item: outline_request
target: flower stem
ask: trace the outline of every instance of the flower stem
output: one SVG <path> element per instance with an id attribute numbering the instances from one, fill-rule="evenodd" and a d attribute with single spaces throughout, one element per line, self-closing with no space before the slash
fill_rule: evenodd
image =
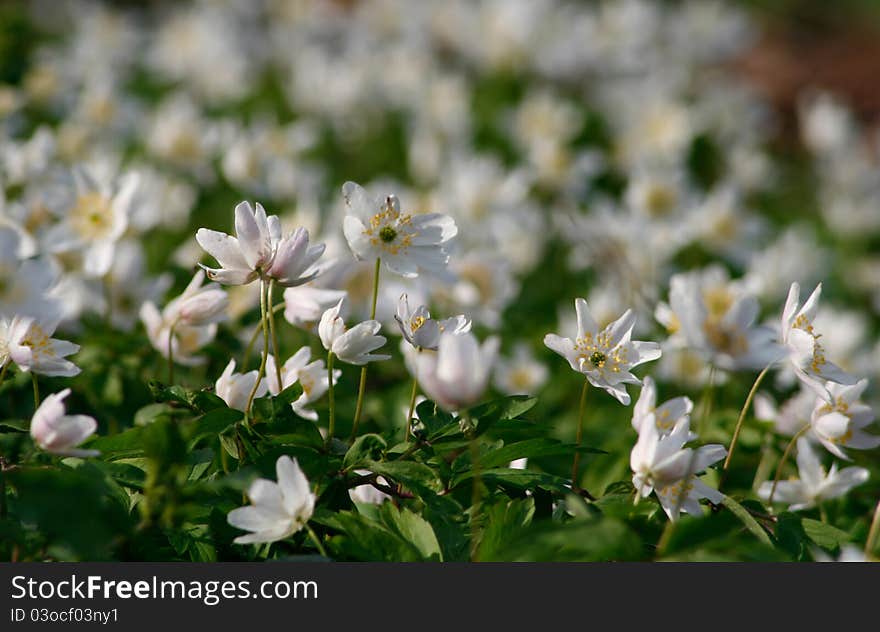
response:
<path id="1" fill-rule="evenodd" d="M 315 545 L 319 552 L 323 557 L 329 557 L 320 540 L 317 535 L 310 526 L 306 523 L 305 527 L 312 541 Z"/>
<path id="2" fill-rule="evenodd" d="M 173 350 L 173 345 L 172 343 L 176 322 L 169 327 L 167 350 L 168 372 L 168 385 L 170 386 L 174 384 L 174 373 Z"/>
<path id="3" fill-rule="evenodd" d="M 795 434 L 789 442 L 785 449 L 781 459 L 777 467 L 775 474 L 774 479 L 768 499 L 768 505 L 772 505 L 773 499 L 775 495 L 776 489 L 781 476 L 782 470 L 790 455 L 790 454 L 798 439 L 806 433 L 811 428 L 811 424 L 807 424 Z"/>
<path id="4" fill-rule="evenodd" d="M 578 482 L 578 477 L 580 457 L 580 453 L 578 450 L 581 446 L 585 406 L 589 382 L 585 379 L 580 398 L 575 445 L 575 451 L 572 468 L 572 490 L 576 492 L 580 489 Z"/>
<path id="5" fill-rule="evenodd" d="M 272 349 L 275 361 L 275 373 L 279 392 L 284 388 L 282 383 L 281 374 L 281 358 L 279 354 L 279 347 L 275 324 L 274 308 L 268 311 L 269 326 L 272 342 Z M 273 294 L 275 283 L 274 279 L 269 281 L 268 292 L 268 305 L 272 305 Z"/>
<path id="6" fill-rule="evenodd" d="M 757 390 L 770 369 L 770 365 L 767 365 L 758 375 L 749 392 L 738 418 L 725 461 L 721 471 L 726 473 L 730 464 L 742 427 L 746 415 L 751 405 Z"/>
<path id="7" fill-rule="evenodd" d="M 366 364 L 362 367 L 360 379 L 357 402 L 354 416 L 351 437 L 353 440 L 357 435 L 358 427 L 362 412 L 366 383 L 367 369 L 368 365 Z M 375 265 L 372 300 L 370 319 L 375 320 L 377 304 L 380 274 L 381 258 L 377 258 Z"/>
<path id="8" fill-rule="evenodd" d="M 408 441 L 410 434 L 410 429 L 415 408 L 418 391 L 418 382 L 417 377 L 413 376 L 411 396 L 407 416 L 405 421 L 404 436 L 404 440 Z"/>
<path id="9" fill-rule="evenodd" d="M 249 362 L 253 347 L 261 331 L 260 326 L 257 326 L 254 331 L 245 349 L 242 362 L 242 370 L 245 370 Z M 272 314 L 278 313 L 284 309 L 285 303 L 282 302 L 272 307 Z"/>
<path id="10" fill-rule="evenodd" d="M 2 384 L 3 380 L 4 380 L 9 366 L 10 366 L 11 362 L 8 362 L 2 366 L 2 369 L 0 369 L 0 384 Z"/>
<path id="11" fill-rule="evenodd" d="M 880 535 L 880 501 L 878 503 L 874 513 L 872 521 L 866 541 L 866 543 L 864 551 L 866 556 L 872 555 L 879 535 Z"/>
<path id="12" fill-rule="evenodd" d="M 250 414 L 252 404 L 261 381 L 265 374 L 269 343 L 268 336 L 266 294 L 265 282 L 261 278 L 260 285 L 261 325 L 263 333 L 263 340 L 264 342 L 262 356 L 257 378 L 247 400 L 246 410 L 246 414 Z"/>
<path id="13" fill-rule="evenodd" d="M 39 408 L 40 402 L 40 397 L 38 383 L 36 374 L 32 369 L 31 373 L 31 377 L 33 386 L 33 390 L 35 410 Z"/>
<path id="14" fill-rule="evenodd" d="M 327 365 L 329 385 L 328 391 L 329 413 L 329 418 L 328 435 L 326 441 L 327 445 L 329 445 L 333 437 L 335 430 L 335 399 L 333 373 L 333 365 L 334 355 L 332 351 L 328 351 L 327 361 Z"/>

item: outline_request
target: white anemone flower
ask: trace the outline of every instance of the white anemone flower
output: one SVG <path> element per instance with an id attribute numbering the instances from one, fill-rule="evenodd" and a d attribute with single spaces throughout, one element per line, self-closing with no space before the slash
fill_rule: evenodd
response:
<path id="1" fill-rule="evenodd" d="M 705 445 L 696 449 L 683 447 L 692 438 L 687 417 L 680 419 L 668 434 L 661 435 L 655 422 L 650 415 L 641 422 L 638 439 L 631 453 L 630 464 L 634 474 L 632 481 L 639 497 L 646 497 L 655 490 L 662 507 L 671 520 L 677 520 L 679 510 L 694 515 L 702 515 L 699 498 L 705 498 L 716 504 L 722 501 L 723 495 L 697 478 L 699 473 L 726 456 L 727 450 L 720 444 Z"/>
<path id="2" fill-rule="evenodd" d="M 309 483 L 296 460 L 285 455 L 278 458 L 276 465 L 277 483 L 268 479 L 258 478 L 250 486 L 247 492 L 251 505 L 231 510 L 227 517 L 228 523 L 237 528 L 252 532 L 234 539 L 235 544 L 245 544 L 273 542 L 284 539 L 302 529 L 311 517 L 314 510 L 315 496 L 310 490 Z"/>
<path id="3" fill-rule="evenodd" d="M 823 346 L 820 342 L 821 335 L 815 329 L 814 324 L 823 285 L 819 284 L 804 304 L 800 306 L 800 286 L 796 282 L 791 285 L 782 315 L 782 339 L 788 351 L 788 357 L 799 379 L 822 395 L 824 381 L 848 385 L 856 384 L 857 379 L 836 365 L 827 360 Z"/>
<path id="4" fill-rule="evenodd" d="M 638 399 L 633 410 L 632 425 L 636 432 L 640 434 L 642 424 L 649 419 L 655 423 L 660 436 L 670 433 L 679 421 L 683 419 L 688 419 L 693 409 L 693 403 L 690 398 L 682 396 L 671 399 L 658 406 L 657 402 L 657 391 L 655 382 L 650 376 L 646 376 L 643 381 L 643 385 Z"/>
<path id="5" fill-rule="evenodd" d="M 660 346 L 655 342 L 632 341 L 631 336 L 635 321 L 635 314 L 629 309 L 619 318 L 600 331 L 584 299 L 578 298 L 575 302 L 577 317 L 577 330 L 575 338 L 565 338 L 555 334 L 547 334 L 544 339 L 545 345 L 568 361 L 572 369 L 585 375 L 593 386 L 603 389 L 625 405 L 629 405 L 631 400 L 624 384 L 641 384 L 641 381 L 629 371 L 642 363 L 658 359 L 661 355 Z"/>
<path id="6" fill-rule="evenodd" d="M 358 260 L 367 261 L 381 260 L 389 270 L 408 278 L 416 277 L 423 271 L 442 277 L 448 277 L 449 248 L 450 242 L 459 231 L 452 217 L 438 213 L 420 214 L 401 214 L 399 199 L 393 195 L 372 199 L 361 186 L 353 182 L 347 182 L 342 186 L 347 211 L 343 225 L 344 234 L 351 250 Z"/>
<path id="7" fill-rule="evenodd" d="M 262 205 L 257 202 L 255 210 L 246 200 L 235 207 L 235 237 L 206 228 L 200 228 L 196 234 L 196 240 L 205 251 L 217 260 L 221 268 L 210 268 L 202 265 L 211 279 L 227 285 L 245 285 L 259 278 L 270 278 L 282 286 L 289 287 L 303 284 L 317 276 L 318 271 L 313 265 L 324 252 L 324 245 L 309 246 L 309 232 L 302 227 L 283 237 L 279 217 L 275 215 L 268 216 Z"/>
<path id="8" fill-rule="evenodd" d="M 60 322 L 60 317 L 56 315 L 48 315 L 41 319 L 18 320 L 7 343 L 9 356 L 23 372 L 32 371 L 38 375 L 70 377 L 80 374 L 81 369 L 65 358 L 79 351 L 79 345 L 51 337 Z M 25 323 L 28 327 L 24 331 Z"/>
<path id="9" fill-rule="evenodd" d="M 90 277 L 102 277 L 109 271 L 113 261 L 116 243 L 126 231 L 130 212 L 139 180 L 136 174 L 129 174 L 112 183 L 99 181 L 86 171 L 78 169 L 74 171 L 75 198 L 64 219 L 50 230 L 45 240 L 53 253 L 63 253 L 75 250 L 83 253 L 83 272 Z"/>
<path id="10" fill-rule="evenodd" d="M 654 315 L 681 345 L 699 352 L 714 366 L 727 371 L 764 368 L 781 357 L 784 351 L 774 342 L 776 335 L 772 328 L 755 325 L 759 310 L 759 303 L 755 297 L 744 292 L 740 284 L 729 281 L 726 273 L 721 267 L 713 266 L 703 270 L 674 275 L 670 281 L 669 304 L 659 303 Z"/>
<path id="11" fill-rule="evenodd" d="M 249 395 L 259 378 L 259 372 L 255 370 L 242 374 L 234 372 L 236 364 L 234 360 L 230 360 L 220 377 L 215 384 L 215 393 L 231 408 L 244 412 L 246 411 Z M 263 397 L 268 392 L 268 385 L 266 380 L 261 380 L 255 392 L 255 398 Z"/>
<path id="12" fill-rule="evenodd" d="M 497 337 L 490 337 L 480 345 L 474 335 L 470 332 L 455 334 L 448 332 L 441 334 L 437 352 L 420 352 L 415 360 L 419 382 L 427 396 L 448 411 L 460 410 L 477 403 L 487 387 L 498 350 L 500 341 Z"/>
<path id="13" fill-rule="evenodd" d="M 318 420 L 318 413 L 306 406 L 311 403 L 321 398 L 329 389 L 329 379 L 324 361 L 320 359 L 310 362 L 311 354 L 310 348 L 306 346 L 301 348 L 280 367 L 281 379 L 281 385 L 278 384 L 275 366 L 275 357 L 271 354 L 267 355 L 266 380 L 270 395 L 276 396 L 283 390 L 299 381 L 303 391 L 297 400 L 291 403 L 292 410 L 300 417 L 314 421 Z M 333 380 L 334 386 L 341 375 L 341 370 L 333 370 Z"/>
<path id="14" fill-rule="evenodd" d="M 514 347 L 512 355 L 508 358 L 499 357 L 496 362 L 493 381 L 495 387 L 500 391 L 508 395 L 522 394 L 531 395 L 537 393 L 546 382 L 549 376 L 549 371 L 546 365 L 536 359 L 529 345 L 520 342 Z"/>
<path id="15" fill-rule="evenodd" d="M 384 345 L 386 341 L 385 337 L 377 334 L 382 325 L 377 320 L 369 320 L 359 323 L 351 328 L 347 328 L 340 313 L 343 305 L 344 299 L 338 302 L 335 306 L 325 311 L 321 318 L 318 329 L 319 336 L 325 349 L 344 362 L 355 365 L 363 365 L 373 361 L 379 361 L 389 359 L 391 355 L 371 353 Z"/>
<path id="16" fill-rule="evenodd" d="M 99 455 L 100 451 L 79 449 L 77 447 L 97 430 L 97 423 L 95 419 L 86 415 L 66 415 L 63 400 L 71 393 L 71 389 L 67 388 L 60 392 L 47 396 L 36 410 L 31 420 L 30 433 L 34 441 L 39 447 L 47 452 L 58 455 L 84 458 Z"/>
<path id="17" fill-rule="evenodd" d="M 417 349 L 436 350 L 442 333 L 446 332 L 458 334 L 470 331 L 472 322 L 462 314 L 442 320 L 433 320 L 426 306 L 421 305 L 412 310 L 409 304 L 408 297 L 405 293 L 400 296 L 397 308 L 397 312 L 394 317 L 405 340 Z"/>
<path id="18" fill-rule="evenodd" d="M 875 416 L 871 407 L 859 400 L 869 384 L 867 379 L 863 379 L 851 386 L 831 383 L 826 383 L 825 388 L 828 392 L 828 399 L 818 398 L 811 417 L 811 436 L 815 438 L 834 455 L 845 460 L 851 460 L 842 448 L 861 449 L 872 449 L 880 446 L 880 436 L 867 433 L 863 430 L 874 421 Z"/>
<path id="19" fill-rule="evenodd" d="M 836 463 L 826 472 L 808 440 L 802 436 L 797 443 L 797 464 L 800 478 L 796 480 L 778 481 L 773 500 L 789 505 L 789 511 L 797 511 L 811 508 L 824 501 L 843 496 L 852 488 L 867 481 L 869 474 L 867 469 L 859 467 L 848 467 L 838 471 Z M 758 494 L 764 500 L 769 499 L 774 484 L 766 480 L 759 489 Z"/>

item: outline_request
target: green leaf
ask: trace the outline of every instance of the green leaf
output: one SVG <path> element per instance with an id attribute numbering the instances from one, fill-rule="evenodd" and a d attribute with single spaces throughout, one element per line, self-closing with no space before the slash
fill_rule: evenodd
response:
<path id="1" fill-rule="evenodd" d="M 29 420 L 19 419 L 10 419 L 6 420 L 0 421 L 0 432 L 29 432 L 30 424 Z"/>
<path id="2" fill-rule="evenodd" d="M 425 560 L 442 561 L 442 555 L 439 543 L 431 525 L 423 518 L 405 508 L 399 509 L 391 503 L 384 503 L 379 509 L 379 518 L 386 527 L 402 539 L 414 546 Z"/>
<path id="3" fill-rule="evenodd" d="M 244 414 L 240 411 L 230 408 L 225 407 L 214 409 L 206 413 L 194 421 L 190 428 L 189 434 L 190 438 L 189 442 L 191 447 L 200 439 L 204 437 L 216 437 L 220 435 L 231 426 L 244 418 Z"/>
<path id="4" fill-rule="evenodd" d="M 135 426 L 145 426 L 153 422 L 159 418 L 169 418 L 173 415 L 181 412 L 179 408 L 175 408 L 166 403 L 153 403 L 141 408 L 135 413 L 133 422 Z"/>
<path id="5" fill-rule="evenodd" d="M 402 484 L 418 494 L 422 490 L 436 492 L 442 490 L 442 483 L 431 468 L 421 463 L 412 461 L 398 461 L 386 462 L 372 461 L 364 464 L 366 469 Z"/>
<path id="6" fill-rule="evenodd" d="M 747 530 L 757 537 L 761 542 L 772 547 L 772 542 L 766 531 L 762 528 L 751 514 L 740 504 L 725 494 L 721 504 L 728 509 L 743 523 Z"/>
<path id="7" fill-rule="evenodd" d="M 504 550 L 500 558 L 506 561 L 622 561 L 642 559 L 646 554 L 638 536 L 625 523 L 608 518 L 595 520 L 579 520 L 560 524 L 543 522 L 534 524 L 514 538 Z"/>
<path id="8" fill-rule="evenodd" d="M 808 538 L 816 544 L 825 549 L 834 550 L 838 548 L 852 539 L 850 535 L 844 531 L 832 526 L 816 520 L 808 518 L 801 518 L 801 524 L 804 532 Z"/>
<path id="9" fill-rule="evenodd" d="M 481 535 L 478 551 L 480 560 L 505 559 L 505 553 L 512 539 L 531 523 L 535 511 L 534 498 L 504 500 L 484 508 L 486 526 Z"/>
<path id="10" fill-rule="evenodd" d="M 568 481 L 564 478 L 541 472 L 530 470 L 521 470 L 506 468 L 496 468 L 480 471 L 480 477 L 484 483 L 493 483 L 504 486 L 509 486 L 524 490 L 539 487 L 552 491 L 564 492 L 568 490 Z M 473 477 L 474 472 L 470 470 L 455 477 L 450 485 L 451 488 L 455 488 Z"/>
<path id="11" fill-rule="evenodd" d="M 576 448 L 576 445 L 563 443 L 556 440 L 544 438 L 536 438 L 514 443 L 489 452 L 480 456 L 480 467 L 489 469 L 501 466 L 505 466 L 515 459 L 565 455 L 573 455 L 575 451 L 583 453 L 604 453 L 600 450 L 587 447 Z"/>
<path id="12" fill-rule="evenodd" d="M 104 437 L 96 437 L 84 443 L 82 447 L 90 449 L 98 449 L 101 453 L 101 457 L 105 460 L 115 459 L 142 455 L 144 446 L 143 437 L 145 427 L 136 426 L 117 434 Z"/>
<path id="13" fill-rule="evenodd" d="M 364 464 L 381 459 L 383 453 L 387 447 L 386 441 L 380 436 L 376 434 L 366 434 L 357 438 L 346 453 L 343 460 L 343 467 L 346 471 L 351 470 Z"/>

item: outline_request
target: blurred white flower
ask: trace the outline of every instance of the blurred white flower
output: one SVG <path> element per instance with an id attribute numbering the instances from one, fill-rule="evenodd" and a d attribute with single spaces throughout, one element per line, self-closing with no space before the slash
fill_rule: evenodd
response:
<path id="1" fill-rule="evenodd" d="M 315 496 L 310 490 L 309 483 L 296 460 L 285 455 L 278 458 L 276 465 L 277 483 L 260 477 L 251 484 L 247 492 L 251 505 L 231 510 L 227 517 L 228 523 L 234 527 L 252 532 L 234 539 L 235 544 L 245 544 L 273 542 L 284 539 L 302 529 L 311 517 L 314 510 Z"/>
<path id="2" fill-rule="evenodd" d="M 636 316 L 629 310 L 601 331 L 592 316 L 585 300 L 578 297 L 575 301 L 578 324 L 575 338 L 564 338 L 555 334 L 546 334 L 543 344 L 566 359 L 573 370 L 584 374 L 593 386 L 603 389 L 625 405 L 629 405 L 631 400 L 624 384 L 642 384 L 629 370 L 643 363 L 658 359 L 661 355 L 660 346 L 655 342 L 632 341 L 631 336 Z"/>
<path id="3" fill-rule="evenodd" d="M 311 354 L 310 348 L 306 346 L 301 348 L 280 367 L 282 384 L 278 385 L 275 367 L 275 359 L 272 354 L 268 354 L 266 369 L 266 381 L 269 393 L 274 396 L 298 381 L 303 390 L 299 398 L 291 404 L 293 411 L 301 417 L 314 421 L 318 420 L 318 414 L 306 406 L 321 398 L 329 388 L 329 379 L 324 361 L 320 359 L 310 362 Z M 334 386 L 342 372 L 338 369 L 333 371 L 333 380 Z"/>
<path id="4" fill-rule="evenodd" d="M 386 337 L 377 334 L 382 325 L 376 320 L 367 320 L 347 329 L 340 313 L 344 300 L 339 301 L 337 305 L 325 311 L 321 318 L 318 329 L 319 336 L 325 349 L 344 362 L 356 365 L 363 365 L 369 362 L 390 359 L 390 355 L 370 353 L 385 345 Z"/>
<path id="5" fill-rule="evenodd" d="M 455 334 L 448 332 L 441 334 L 437 352 L 426 351 L 418 354 L 416 359 L 419 384 L 428 397 L 445 409 L 451 411 L 459 410 L 475 404 L 483 394 L 488 384 L 500 342 L 497 337 L 489 337 L 481 346 L 474 335 L 469 332 Z"/>
<path id="6" fill-rule="evenodd" d="M 773 500 L 788 504 L 790 511 L 797 511 L 811 508 L 824 501 L 845 495 L 850 489 L 867 481 L 869 474 L 867 469 L 859 467 L 848 467 L 838 471 L 836 463 L 826 472 L 808 440 L 802 436 L 797 443 L 797 461 L 800 480 L 778 481 Z M 758 490 L 758 495 L 765 501 L 769 499 L 774 484 L 766 480 Z"/>
<path id="7" fill-rule="evenodd" d="M 379 257 L 389 270 L 406 277 L 416 277 L 423 271 L 441 277 L 448 277 L 447 264 L 449 260 L 448 245 L 459 231 L 451 217 L 437 213 L 423 214 L 401 214 L 398 198 L 393 195 L 382 198 L 371 199 L 363 188 L 353 182 L 347 182 L 342 186 L 347 211 L 343 225 L 346 239 L 355 257 L 363 261 L 374 261 Z"/>
<path id="8" fill-rule="evenodd" d="M 816 407 L 817 400 L 821 401 L 813 390 L 801 387 L 797 392 L 778 407 L 770 395 L 764 392 L 757 393 L 754 400 L 754 412 L 757 419 L 773 422 L 775 431 L 779 434 L 790 437 L 796 434 L 810 423 L 813 412 Z"/>
<path id="9" fill-rule="evenodd" d="M 40 318 L 17 321 L 12 330 L 12 336 L 7 340 L 9 356 L 23 372 L 32 371 L 40 375 L 71 377 L 79 374 L 81 369 L 65 358 L 79 350 L 79 345 L 51 337 L 60 322 L 60 316 L 48 314 Z M 26 324 L 27 328 L 22 336 L 21 332 Z"/>
<path id="10" fill-rule="evenodd" d="M 496 388 L 507 395 L 524 394 L 532 395 L 538 392 L 546 382 L 549 376 L 549 371 L 546 365 L 536 359 L 529 345 L 524 343 L 517 343 L 510 358 L 500 357 L 496 361 L 493 382 Z"/>
<path id="11" fill-rule="evenodd" d="M 72 205 L 66 209 L 66 214 L 62 221 L 51 228 L 45 240 L 53 253 L 66 253 L 74 250 L 82 253 L 84 273 L 90 277 L 103 277 L 109 270 L 113 261 L 116 243 L 127 229 L 129 216 L 139 180 L 136 174 L 130 173 L 113 182 L 105 178 L 98 179 L 85 169 L 77 169 L 73 172 L 75 188 L 75 198 Z"/>
<path id="12" fill-rule="evenodd" d="M 775 343 L 776 335 L 770 327 L 754 326 L 760 309 L 757 299 L 744 291 L 741 285 L 729 280 L 725 271 L 716 265 L 704 270 L 678 274 L 670 279 L 669 304 L 659 303 L 655 311 L 655 317 L 673 335 L 670 339 L 699 352 L 713 365 L 724 370 L 762 369 L 782 356 L 783 350 Z"/>
<path id="13" fill-rule="evenodd" d="M 99 455 L 100 451 L 79 449 L 76 447 L 93 434 L 97 428 L 97 423 L 94 418 L 84 415 L 66 415 L 63 400 L 71 393 L 71 389 L 67 388 L 60 392 L 47 396 L 36 410 L 31 420 L 30 433 L 35 443 L 42 449 L 55 455 L 85 458 Z"/>
<path id="14" fill-rule="evenodd" d="M 258 379 L 259 372 L 255 370 L 245 373 L 235 373 L 236 360 L 231 360 L 215 383 L 215 393 L 231 408 L 245 412 L 249 395 Z M 268 384 L 266 380 L 261 380 L 255 392 L 255 398 L 263 397 L 268 392 Z"/>

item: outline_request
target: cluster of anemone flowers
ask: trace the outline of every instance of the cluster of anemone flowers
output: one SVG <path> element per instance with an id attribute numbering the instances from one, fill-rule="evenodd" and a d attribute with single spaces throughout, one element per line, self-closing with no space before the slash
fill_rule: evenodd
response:
<path id="1" fill-rule="evenodd" d="M 872 560 L 880 540 L 875 421 L 880 259 L 870 248 L 880 236 L 877 142 L 840 97 L 812 91 L 799 96 L 795 116 L 817 210 L 764 212 L 788 182 L 769 146 L 777 130 L 768 101 L 739 78 L 714 71 L 747 51 L 758 27 L 724 2 L 605 1 L 589 6 L 551 0 L 413 3 L 402 0 L 366 0 L 355 3 L 247 3 L 225 8 L 206 1 L 169 9 L 148 26 L 124 10 L 92 2 L 76 14 L 69 34 L 40 43 L 18 85 L 0 85 L 0 397 L 14 429 L 29 433 L 32 452 L 0 455 L 0 480 L 27 461 L 56 465 L 100 461 L 99 442 L 134 424 L 110 376 L 129 372 L 156 392 L 207 393 L 237 413 L 246 432 L 261 436 L 261 411 L 278 405 L 320 435 L 320 453 L 341 461 L 377 432 L 398 461 L 417 455 L 444 479 L 438 496 L 454 496 L 449 483 L 469 467 L 473 493 L 467 528 L 479 532 L 486 478 L 508 476 L 481 469 L 522 469 L 525 488 L 497 486 L 516 501 L 538 502 L 553 475 L 552 521 L 579 520 L 625 489 L 627 512 L 655 511 L 663 533 L 653 549 L 662 558 L 681 523 L 732 510 L 754 529 L 773 532 L 783 514 L 815 515 L 832 527 L 836 501 L 878 508 L 840 525 L 865 546 L 844 556 Z M 327 474 L 279 442 L 274 481 L 247 469 L 225 524 L 239 545 L 297 541 L 328 555 L 330 522 L 318 513 L 329 481 L 345 480 L 352 505 L 423 509 L 403 481 L 359 465 Z M 522 442 L 547 440 L 532 458 L 492 459 L 493 442 L 473 413 L 483 404 L 537 397 L 540 430 Z M 462 435 L 449 454 L 435 454 L 419 412 L 426 400 Z M 224 443 L 211 476 L 230 478 L 228 456 L 245 465 L 245 449 Z M 117 335 L 125 349 L 104 359 L 99 348 Z M 0 519 L 8 512 L 3 485 Z"/>

